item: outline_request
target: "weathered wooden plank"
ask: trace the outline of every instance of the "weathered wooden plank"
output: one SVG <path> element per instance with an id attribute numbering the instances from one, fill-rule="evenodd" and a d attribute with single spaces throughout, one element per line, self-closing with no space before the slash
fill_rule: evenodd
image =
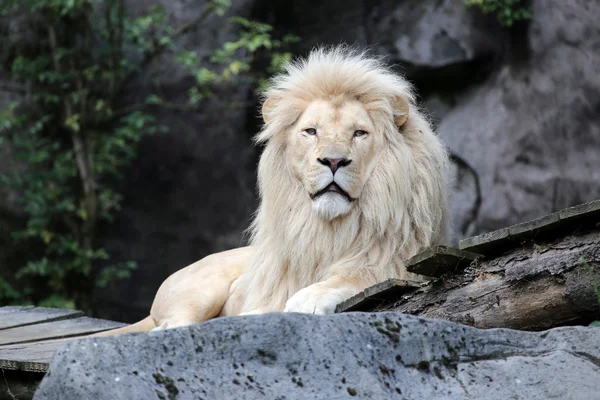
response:
<path id="1" fill-rule="evenodd" d="M 15 312 L 19 312 L 34 308 L 33 306 L 3 306 L 5 307 L 0 307 L 0 316 L 6 314 Z"/>
<path id="2" fill-rule="evenodd" d="M 45 372 L 54 354 L 63 344 L 77 338 L 66 338 L 64 339 L 50 340 L 39 342 L 10 345 L 0 347 L 0 369 L 20 370 L 36 372 Z"/>
<path id="3" fill-rule="evenodd" d="M 336 313 L 351 311 L 366 311 L 382 303 L 388 303 L 394 299 L 398 299 L 404 294 L 408 293 L 422 286 L 420 283 L 395 279 L 390 279 L 367 288 L 363 291 L 339 304 L 336 308 Z"/>
<path id="4" fill-rule="evenodd" d="M 463 269 L 481 255 L 445 246 L 435 246 L 412 257 L 407 263 L 407 271 L 432 277 L 439 277 L 448 273 L 456 272 Z"/>
<path id="5" fill-rule="evenodd" d="M 86 317 L 78 317 L 78 318 L 55 321 L 6 329 L 0 332 L 0 349 L 5 345 L 68 337 L 85 335 L 125 326 L 125 324 Z"/>
<path id="6" fill-rule="evenodd" d="M 459 242 L 459 249 L 484 255 L 488 255 L 502 240 L 508 238 L 509 234 L 509 228 L 502 228 L 504 229 L 497 230 L 473 237 L 464 239 Z"/>
<path id="7" fill-rule="evenodd" d="M 594 201 L 571 207 L 559 211 L 560 221 L 575 221 L 581 218 L 590 219 L 592 222 L 600 220 L 600 200 Z"/>
<path id="8" fill-rule="evenodd" d="M 495 231 L 462 240 L 459 244 L 460 249 L 489 256 L 493 256 L 522 245 L 533 240 L 539 240 L 555 238 L 572 232 L 578 229 L 593 226 L 600 221 L 600 200 L 595 201 L 564 209 L 537 219 L 521 223 Z"/>
<path id="9" fill-rule="evenodd" d="M 517 224 L 509 227 L 509 235 L 517 239 L 520 235 L 525 235 L 530 233 L 534 234 L 534 231 L 549 228 L 554 224 L 560 220 L 558 213 L 553 213 L 536 219 Z"/>
<path id="10" fill-rule="evenodd" d="M 3 330 L 16 327 L 66 319 L 78 317 L 83 315 L 82 311 L 66 309 L 57 309 L 49 308 L 34 307 L 14 312 L 9 312 L 0 316 L 0 331 Z"/>

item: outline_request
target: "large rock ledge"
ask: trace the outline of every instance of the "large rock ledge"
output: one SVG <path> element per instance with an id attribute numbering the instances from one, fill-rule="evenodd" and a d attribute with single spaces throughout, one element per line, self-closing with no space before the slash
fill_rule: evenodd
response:
<path id="1" fill-rule="evenodd" d="M 379 399 L 541 399 L 554 398 L 589 399 L 598 397 L 600 377 L 600 328 L 567 327 L 541 332 L 526 332 L 504 329 L 483 330 L 440 320 L 433 320 L 395 313 L 349 313 L 323 317 L 299 314 L 270 314 L 259 316 L 223 318 L 186 328 L 142 334 L 130 334 L 119 337 L 86 339 L 70 342 L 56 353 L 49 370 L 35 395 L 35 399 L 344 399 L 350 398 Z"/>

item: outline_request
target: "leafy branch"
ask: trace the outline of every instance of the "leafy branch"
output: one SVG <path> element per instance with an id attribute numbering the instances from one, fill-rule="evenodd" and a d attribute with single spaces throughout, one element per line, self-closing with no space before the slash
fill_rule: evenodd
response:
<path id="1" fill-rule="evenodd" d="M 499 22 L 503 25 L 508 27 L 512 26 L 515 22 L 531 19 L 533 15 L 531 7 L 528 0 L 463 0 L 466 7 L 475 7 L 485 14 L 491 14 L 495 15 Z"/>

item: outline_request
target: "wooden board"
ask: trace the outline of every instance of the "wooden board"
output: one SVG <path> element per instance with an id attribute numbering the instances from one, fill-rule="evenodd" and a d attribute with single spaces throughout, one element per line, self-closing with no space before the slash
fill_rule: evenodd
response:
<path id="1" fill-rule="evenodd" d="M 488 255 L 495 246 L 503 240 L 508 238 L 509 234 L 508 228 L 504 228 L 502 229 L 486 233 L 473 237 L 464 239 L 459 242 L 459 248 L 462 250 L 473 252 L 484 255 Z"/>
<path id="2" fill-rule="evenodd" d="M 24 326 L 7 329 L 0 331 L 0 346 L 5 345 L 43 340 L 54 339 L 75 336 L 80 336 L 94 333 L 110 329 L 118 328 L 124 326 L 124 324 L 86 317 L 79 317 L 69 319 Z"/>
<path id="3" fill-rule="evenodd" d="M 32 307 L 34 306 L 6 306 L 4 307 L 0 307 L 0 316 L 11 313 L 23 311 L 34 308 Z"/>
<path id="4" fill-rule="evenodd" d="M 46 322 L 55 321 L 77 317 L 83 315 L 82 311 L 66 309 L 59 309 L 35 307 L 26 308 L 21 310 L 15 309 L 12 307 L 7 307 L 9 310 L 0 315 L 0 335 L 2 335 L 1 330 Z M 4 310 L 4 308 L 0 308 L 0 310 Z"/>
<path id="5" fill-rule="evenodd" d="M 50 340 L 32 343 L 26 343 L 4 346 L 0 346 L 0 368 L 4 369 L 29 371 L 36 372 L 45 372 L 54 354 L 61 346 L 69 341 L 76 339 L 74 338 L 66 338 L 64 339 Z"/>
<path id="6" fill-rule="evenodd" d="M 383 303 L 388 303 L 400 298 L 404 294 L 409 293 L 422 286 L 420 283 L 395 279 L 390 279 L 372 286 L 339 304 L 336 308 L 336 313 L 352 311 L 369 311 L 374 307 Z"/>
<path id="7" fill-rule="evenodd" d="M 488 256 L 494 256 L 515 248 L 527 242 L 553 239 L 582 228 L 593 227 L 600 222 L 600 200 L 595 201 L 564 209 L 540 218 L 518 224 L 505 228 L 480 235 L 462 240 L 459 244 L 460 249 Z"/>
<path id="8" fill-rule="evenodd" d="M 432 277 L 439 277 L 448 273 L 455 273 L 463 269 L 481 255 L 445 246 L 436 246 L 416 255 L 409 260 L 407 264 L 407 271 Z"/>
<path id="9" fill-rule="evenodd" d="M 9 307 L 0 307 L 0 369 L 9 370 L 17 370 L 36 372 L 45 372 L 55 351 L 66 342 L 89 334 L 120 327 L 126 325 L 121 323 L 84 317 L 82 312 L 75 310 L 41 308 L 30 306 L 13 306 Z"/>

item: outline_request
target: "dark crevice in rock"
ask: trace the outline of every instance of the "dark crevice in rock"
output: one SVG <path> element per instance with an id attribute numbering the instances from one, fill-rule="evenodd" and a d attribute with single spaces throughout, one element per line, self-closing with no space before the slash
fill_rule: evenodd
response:
<path id="1" fill-rule="evenodd" d="M 454 94 L 462 92 L 483 82 L 492 72 L 497 64 L 497 59 L 495 54 L 490 53 L 472 61 L 450 64 L 439 67 L 432 67 L 420 65 L 414 65 L 407 61 L 399 63 L 403 66 L 404 72 L 408 78 L 418 89 L 420 98 L 425 98 L 433 94 Z"/>
<path id="2" fill-rule="evenodd" d="M 530 34 L 529 29 L 530 31 L 531 21 L 519 21 L 513 25 L 513 26 L 509 31 L 508 48 L 505 54 L 509 63 L 515 66 L 526 66 L 530 61 L 533 54 L 532 53 L 531 44 L 529 40 Z"/>
<path id="3" fill-rule="evenodd" d="M 482 198 L 480 179 L 478 175 L 476 170 L 465 160 L 461 157 L 454 153 L 450 153 L 450 160 L 456 164 L 460 168 L 465 169 L 471 172 L 474 179 L 475 185 L 475 200 L 469 215 L 465 218 L 460 226 L 460 232 L 465 236 L 472 224 L 475 224 L 478 218 L 481 206 Z"/>

